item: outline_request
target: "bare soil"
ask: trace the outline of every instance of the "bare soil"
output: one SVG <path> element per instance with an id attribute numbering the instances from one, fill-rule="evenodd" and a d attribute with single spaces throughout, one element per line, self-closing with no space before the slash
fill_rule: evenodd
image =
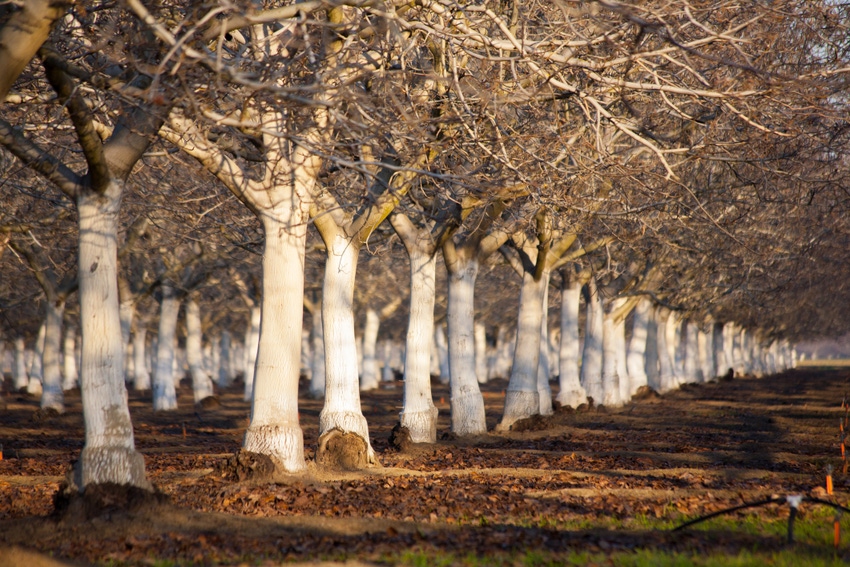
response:
<path id="1" fill-rule="evenodd" d="M 384 383 L 379 390 L 362 394 L 363 407 L 381 467 L 361 471 L 329 470 L 314 464 L 321 402 L 302 395 L 300 413 L 310 467 L 308 474 L 260 482 L 240 473 L 262 465 L 238 454 L 249 411 L 239 385 L 218 394 L 218 403 L 195 409 L 186 380 L 181 387 L 178 411 L 153 413 L 148 394 L 129 393 L 137 447 L 144 454 L 149 477 L 160 494 L 108 492 L 71 503 L 56 497 L 65 474 L 83 446 L 83 428 L 79 392 L 69 392 L 63 416 L 38 411 L 38 400 L 6 390 L 6 410 L 0 410 L 0 567 L 76 565 L 220 565 L 343 562 L 347 565 L 386 564 L 403 552 L 505 555 L 533 550 L 554 553 L 575 549 L 606 554 L 625 550 L 658 549 L 696 553 L 782 547 L 780 538 L 736 530 L 704 531 L 641 528 L 656 519 L 680 523 L 718 510 L 775 495 L 803 494 L 847 504 L 850 486 L 841 458 L 839 424 L 847 415 L 842 403 L 850 387 L 849 370 L 800 369 L 762 379 L 748 378 L 689 386 L 660 397 L 649 391 L 623 408 L 583 407 L 521 422 L 511 431 L 463 440 L 449 435 L 449 391 L 436 380 L 433 385 L 440 416 L 437 445 L 409 445 L 395 428 L 401 403 L 402 383 Z M 502 410 L 506 381 L 497 379 L 483 386 L 489 430 L 494 428 Z M 826 466 L 834 466 L 835 496 L 826 496 L 823 488 Z M 786 506 L 767 514 L 787 514 Z M 831 546 L 823 556 L 834 557 Z"/>

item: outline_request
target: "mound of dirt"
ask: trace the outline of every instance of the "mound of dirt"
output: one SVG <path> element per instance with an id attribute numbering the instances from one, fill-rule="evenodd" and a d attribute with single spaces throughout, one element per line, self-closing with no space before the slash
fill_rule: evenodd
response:
<path id="1" fill-rule="evenodd" d="M 389 442 L 390 448 L 400 452 L 405 452 L 409 451 L 413 443 L 412 442 L 410 433 L 408 428 L 403 426 L 402 426 L 400 422 L 393 427 L 389 437 Z"/>
<path id="2" fill-rule="evenodd" d="M 338 429 L 333 429 L 323 434 L 319 439 L 319 445 L 316 458 L 317 464 L 322 467 L 333 470 L 348 471 L 362 470 L 370 466 L 368 455 L 368 444 L 358 435 L 351 432 L 344 432 Z"/>
<path id="3" fill-rule="evenodd" d="M 272 479 L 275 471 L 275 467 L 274 463 L 269 456 L 241 449 L 234 455 L 217 463 L 214 468 L 218 476 L 231 480 L 244 481 L 260 481 Z"/>

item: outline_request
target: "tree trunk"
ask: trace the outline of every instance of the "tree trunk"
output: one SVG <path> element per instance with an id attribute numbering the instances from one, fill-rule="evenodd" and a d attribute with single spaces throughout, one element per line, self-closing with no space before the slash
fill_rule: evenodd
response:
<path id="1" fill-rule="evenodd" d="M 628 345 L 627 358 L 627 369 L 630 387 L 629 398 L 635 394 L 638 389 L 648 384 L 646 365 L 647 340 L 649 319 L 651 304 L 650 300 L 643 298 L 637 304 L 633 312 L 632 323 L 632 334 Z"/>
<path id="2" fill-rule="evenodd" d="M 133 337 L 134 371 L 134 389 L 137 391 L 146 391 L 151 389 L 151 379 L 148 367 L 147 346 L 147 330 L 145 326 L 141 324 L 137 324 Z"/>
<path id="3" fill-rule="evenodd" d="M 540 396 L 538 390 L 538 369 L 541 347 L 541 328 L 543 324 L 543 304 L 548 277 L 535 278 L 533 271 L 523 270 L 517 322 L 517 339 L 509 382 L 506 393 L 504 411 L 498 429 L 507 431 L 514 422 L 540 413 Z"/>
<path id="4" fill-rule="evenodd" d="M 685 383 L 695 383 L 702 382 L 698 372 L 700 368 L 698 354 L 698 330 L 696 325 L 690 320 L 685 320 L 682 324 L 682 332 L 684 345 L 683 354 L 683 374 Z"/>
<path id="5" fill-rule="evenodd" d="M 45 337 L 42 357 L 43 363 L 43 388 L 41 402 L 41 409 L 53 409 L 60 413 L 64 413 L 64 399 L 61 367 L 60 360 L 62 333 L 62 323 L 65 305 L 64 299 L 52 301 L 47 301 L 47 313 L 45 323 Z"/>
<path id="6" fill-rule="evenodd" d="M 13 386 L 16 391 L 21 391 L 27 388 L 29 381 L 26 365 L 26 352 L 24 339 L 21 337 L 17 337 L 14 342 L 14 357 L 12 371 Z"/>
<path id="7" fill-rule="evenodd" d="M 439 324 L 434 327 L 434 339 L 437 352 L 439 367 L 439 379 L 442 384 L 449 384 L 451 375 L 449 360 L 448 340 L 443 325 Z"/>
<path id="8" fill-rule="evenodd" d="M 552 396 L 550 384 L 549 353 L 548 320 L 548 296 L 549 280 L 550 274 L 547 269 L 541 278 L 545 280 L 543 295 L 542 316 L 540 333 L 541 337 L 539 346 L 540 350 L 537 372 L 537 389 L 539 400 L 539 413 L 542 415 L 551 415 L 554 413 L 552 403 Z"/>
<path id="9" fill-rule="evenodd" d="M 646 337 L 646 354 L 645 367 L 647 385 L 656 392 L 660 392 L 662 388 L 660 377 L 660 350 L 658 342 L 659 336 L 659 309 L 650 303 L 647 322 Z"/>
<path id="10" fill-rule="evenodd" d="M 403 408 L 400 417 L 401 425 L 408 429 L 413 443 L 436 443 L 437 410 L 432 398 L 430 376 L 430 350 L 434 327 L 434 313 L 436 282 L 436 255 L 409 249 L 411 291 L 410 296 L 410 309 L 405 351 Z"/>
<path id="11" fill-rule="evenodd" d="M 153 380 L 153 405 L 154 411 L 169 411 L 177 408 L 174 365 L 177 321 L 180 307 L 180 301 L 175 295 L 173 288 L 168 284 L 163 284 L 160 311 L 159 329 L 157 339 L 156 361 Z"/>
<path id="12" fill-rule="evenodd" d="M 219 341 L 219 364 L 218 385 L 221 388 L 227 388 L 231 386 L 234 376 L 232 365 L 232 339 L 229 331 L 226 329 L 222 331 Z"/>
<path id="13" fill-rule="evenodd" d="M 43 357 L 46 329 L 46 324 L 42 323 L 33 349 L 28 370 L 28 376 L 27 393 L 33 396 L 41 396 L 43 391 Z"/>
<path id="14" fill-rule="evenodd" d="M 448 333 L 448 352 L 450 372 L 452 432 L 459 436 L 470 436 L 482 434 L 487 432 L 483 399 L 476 376 L 474 342 L 474 288 L 478 270 L 478 260 L 463 256 L 448 268 L 448 302 L 447 311 Z"/>
<path id="15" fill-rule="evenodd" d="M 359 392 L 359 380 L 353 310 L 353 298 L 359 246 L 340 231 L 331 237 L 327 252 L 323 288 L 322 314 L 325 340 L 325 358 L 326 376 L 325 403 L 320 415 L 319 432 L 320 438 L 335 429 L 342 433 L 353 433 L 361 438 L 367 447 L 366 461 L 369 465 L 378 463 L 370 442 L 367 422 L 362 413 Z"/>
<path id="16" fill-rule="evenodd" d="M 124 346 L 121 339 L 117 277 L 117 237 L 118 215 L 123 183 L 113 179 L 103 194 L 84 192 L 77 200 L 79 219 L 79 269 L 78 273 L 82 346 L 80 376 L 85 427 L 85 444 L 74 470 L 73 480 L 78 490 L 84 490 L 87 485 L 105 483 L 127 484 L 150 490 L 151 486 L 145 476 L 143 456 L 135 451 L 133 430 L 130 418 L 123 372 Z"/>
<path id="17" fill-rule="evenodd" d="M 659 362 L 659 384 L 658 393 L 664 393 L 676 389 L 678 385 L 675 374 L 673 359 L 668 344 L 668 339 L 671 335 L 669 328 L 671 325 L 671 313 L 669 309 L 660 306 L 657 311 L 657 347 Z"/>
<path id="18" fill-rule="evenodd" d="M 630 402 L 632 386 L 627 367 L 626 322 L 624 317 L 620 317 L 615 322 L 615 341 L 617 372 L 619 380 L 619 395 L 620 403 L 623 404 Z"/>
<path id="19" fill-rule="evenodd" d="M 601 297 L 596 287 L 595 281 L 591 279 L 586 289 L 586 324 L 580 375 L 580 381 L 586 392 L 588 397 L 592 399 L 594 404 L 599 405 L 603 404 L 604 393 L 602 384 L 604 308 Z"/>
<path id="20" fill-rule="evenodd" d="M 603 352 L 602 365 L 602 404 L 607 407 L 616 407 L 622 405 L 620 382 L 621 378 L 618 373 L 618 340 L 617 335 L 619 327 L 612 313 L 617 308 L 618 300 L 612 300 L 605 311 L 603 319 L 603 327 L 602 348 Z"/>
<path id="21" fill-rule="evenodd" d="M 378 371 L 377 354 L 376 350 L 378 333 L 380 325 L 380 320 L 377 312 L 373 309 L 369 308 L 366 312 L 366 316 L 363 334 L 362 365 L 362 373 L 360 377 L 360 389 L 364 391 L 377 389 L 379 384 Z"/>
<path id="22" fill-rule="evenodd" d="M 78 380 L 78 371 L 76 357 L 76 333 L 73 326 L 67 324 L 65 331 L 63 342 L 63 389 L 67 391 L 76 387 Z"/>
<path id="23" fill-rule="evenodd" d="M 318 399 L 323 398 L 325 394 L 326 381 L 325 358 L 324 335 L 322 320 L 322 309 L 320 303 L 313 313 L 312 320 L 311 338 L 312 342 L 312 360 L 310 390 L 311 397 Z"/>
<path id="24" fill-rule="evenodd" d="M 581 289 L 581 282 L 565 279 L 561 292 L 561 325 L 559 357 L 560 380 L 560 389 L 557 400 L 561 405 L 576 408 L 580 405 L 587 402 L 587 395 L 580 381 L 579 368 L 580 345 L 579 334 L 579 316 Z"/>
<path id="25" fill-rule="evenodd" d="M 306 214 L 296 206 L 294 195 L 287 203 L 281 204 L 279 211 L 271 210 L 260 216 L 264 226 L 265 239 L 262 272 L 261 319 L 252 397 L 250 424 L 245 434 L 243 446 L 245 450 L 268 455 L 282 471 L 295 472 L 305 470 L 303 434 L 299 421 L 298 408 L 298 390 L 300 375 L 300 349 L 303 321 L 304 267 L 306 243 Z"/>
<path id="26" fill-rule="evenodd" d="M 212 382 L 205 370 L 203 363 L 201 322 L 199 304 L 193 299 L 189 299 L 186 305 L 185 317 L 187 333 L 186 344 L 186 353 L 189 372 L 192 378 L 194 400 L 196 404 L 202 400 L 214 395 Z"/>
<path id="27" fill-rule="evenodd" d="M 262 315 L 262 310 L 260 305 L 251 306 L 250 313 L 250 319 L 246 333 L 245 344 L 244 395 L 244 401 L 251 401 L 253 393 L 260 336 L 260 331 Z"/>

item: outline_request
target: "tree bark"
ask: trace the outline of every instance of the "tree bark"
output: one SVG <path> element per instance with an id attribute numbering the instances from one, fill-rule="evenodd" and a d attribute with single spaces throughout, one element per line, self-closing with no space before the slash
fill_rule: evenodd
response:
<path id="1" fill-rule="evenodd" d="M 260 331 L 262 316 L 262 310 L 260 305 L 255 305 L 250 308 L 250 317 L 245 339 L 244 401 L 251 401 L 253 394 L 260 336 Z"/>
<path id="2" fill-rule="evenodd" d="M 597 289 L 595 280 L 591 279 L 585 288 L 586 312 L 586 324 L 580 376 L 580 381 L 588 396 L 597 405 L 603 404 L 604 394 L 602 382 L 604 309 L 601 296 Z"/>
<path id="3" fill-rule="evenodd" d="M 154 411 L 169 411 L 177 408 L 177 400 L 175 384 L 175 373 L 174 369 L 176 338 L 176 327 L 180 306 L 180 302 L 170 284 L 163 284 L 160 311 L 159 329 L 157 339 L 156 361 L 153 379 L 153 405 Z"/>
<path id="4" fill-rule="evenodd" d="M 639 388 L 647 385 L 648 381 L 646 369 L 646 360 L 648 327 L 651 304 L 649 299 L 643 298 L 637 304 L 633 312 L 632 323 L 632 334 L 628 345 L 627 358 L 627 369 L 630 384 L 629 397 L 633 396 Z"/>
<path id="5" fill-rule="evenodd" d="M 561 325 L 559 357 L 560 378 L 559 376 L 560 390 L 556 400 L 562 405 L 574 408 L 587 402 L 587 394 L 581 384 L 579 370 L 580 345 L 579 332 L 579 317 L 581 290 L 582 286 L 580 282 L 565 277 L 561 292 Z"/>
<path id="6" fill-rule="evenodd" d="M 196 404 L 202 400 L 214 395 L 212 382 L 203 365 L 201 320 L 199 304 L 195 300 L 190 298 L 186 304 L 185 316 L 187 336 L 186 341 L 186 355 L 193 386 L 193 399 Z"/>

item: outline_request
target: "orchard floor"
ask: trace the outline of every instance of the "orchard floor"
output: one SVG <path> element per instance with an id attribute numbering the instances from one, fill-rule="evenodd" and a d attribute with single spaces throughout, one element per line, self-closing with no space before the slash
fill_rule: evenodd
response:
<path id="1" fill-rule="evenodd" d="M 806 368 L 770 377 L 689 386 L 663 396 L 650 396 L 617 409 L 586 408 L 524 423 L 525 429 L 461 440 L 449 436 L 448 388 L 434 381 L 434 393 L 440 412 L 437 444 L 396 453 L 387 442 L 403 399 L 400 381 L 362 395 L 363 408 L 382 467 L 360 473 L 328 473 L 311 466 L 309 474 L 272 483 L 239 482 L 223 474 L 218 466 L 237 452 L 250 410 L 237 387 L 222 393 L 220 407 L 195 411 L 188 387 L 180 390 L 179 411 L 154 413 L 147 395 L 129 394 L 137 447 L 144 455 L 149 478 L 167 498 L 125 511 L 116 510 L 86 519 L 53 515 L 53 499 L 67 468 L 82 448 L 83 432 L 79 393 L 68 393 L 66 415 L 42 416 L 36 399 L 6 392 L 7 409 L 0 411 L 0 566 L 97 565 L 279 565 L 285 563 L 367 565 L 465 565 L 658 564 L 654 556 L 696 565 L 713 557 L 747 558 L 791 553 L 791 561 L 830 564 L 850 560 L 850 537 L 833 546 L 833 510 L 817 503 L 802 504 L 793 545 L 785 543 L 789 506 L 780 503 L 745 510 L 675 532 L 674 527 L 702 515 L 772 496 L 801 494 L 845 505 L 850 504 L 850 479 L 842 467 L 839 425 L 846 415 L 841 402 L 850 388 L 850 370 Z M 320 402 L 301 397 L 301 415 L 308 461 L 314 458 Z M 502 409 L 506 381 L 497 380 L 483 386 L 488 426 L 492 432 Z M 834 466 L 835 495 L 824 492 L 826 467 Z M 850 534 L 850 516 L 844 516 L 839 526 Z"/>

